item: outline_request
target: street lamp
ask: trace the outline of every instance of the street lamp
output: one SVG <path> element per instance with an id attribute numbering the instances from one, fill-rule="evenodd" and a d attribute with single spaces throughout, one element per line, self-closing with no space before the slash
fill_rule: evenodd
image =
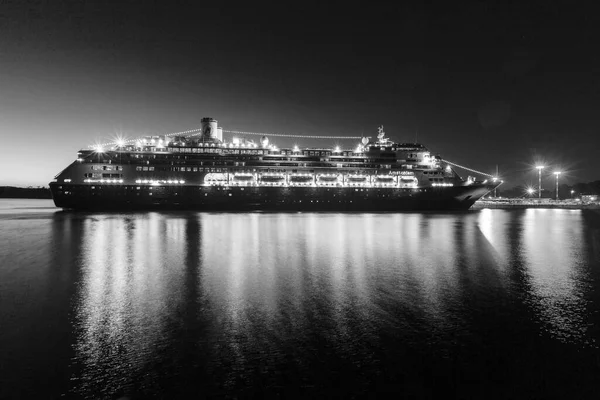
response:
<path id="1" fill-rule="evenodd" d="M 559 175 L 562 173 L 559 171 L 555 171 L 554 173 L 556 177 L 556 200 L 560 199 L 559 198 L 558 193 L 558 185 Z"/>
<path id="2" fill-rule="evenodd" d="M 542 189 L 541 184 L 541 179 L 542 169 L 544 169 L 544 166 L 540 165 L 541 166 L 536 166 L 537 170 L 538 168 L 539 176 L 539 180 L 538 193 L 538 197 L 541 198 Z"/>
<path id="3" fill-rule="evenodd" d="M 492 178 L 492 182 L 494 183 L 497 182 L 498 179 L 497 176 L 495 176 Z M 494 198 L 498 197 L 497 196 L 497 187 L 495 187 L 494 190 Z"/>
<path id="4" fill-rule="evenodd" d="M 572 200 L 573 196 L 573 195 L 575 191 L 573 190 L 570 191 L 571 197 Z"/>
<path id="5" fill-rule="evenodd" d="M 534 188 L 530 187 L 528 188 L 526 189 L 528 190 L 526 190 L 530 197 L 534 194 L 535 190 Z"/>

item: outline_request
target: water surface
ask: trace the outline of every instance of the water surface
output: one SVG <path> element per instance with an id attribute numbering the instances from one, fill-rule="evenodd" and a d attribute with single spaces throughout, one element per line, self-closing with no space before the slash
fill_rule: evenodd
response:
<path id="1" fill-rule="evenodd" d="M 460 213 L 201 213 L 197 212 L 77 213 L 59 211 L 45 200 L 0 200 L 0 398 L 149 398 L 247 396 L 252 397 L 343 397 L 402 394 L 428 398 L 441 389 L 449 396 L 522 398 L 563 397 L 594 398 L 600 386 L 595 382 L 600 374 L 600 229 L 579 210 L 485 210 Z"/>

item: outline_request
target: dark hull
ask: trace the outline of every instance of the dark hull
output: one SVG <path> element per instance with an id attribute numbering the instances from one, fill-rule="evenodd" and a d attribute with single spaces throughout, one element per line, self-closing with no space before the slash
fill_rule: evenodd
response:
<path id="1" fill-rule="evenodd" d="M 304 210 L 353 211 L 467 210 L 480 198 L 496 186 L 479 184 L 464 186 L 414 189 L 310 187 L 243 187 L 193 186 L 140 186 L 112 185 L 95 186 L 85 185 L 61 185 L 52 182 L 50 185 L 54 201 L 57 207 L 68 209 L 91 210 L 179 209 L 244 211 L 249 210 L 265 210 L 300 211 Z"/>

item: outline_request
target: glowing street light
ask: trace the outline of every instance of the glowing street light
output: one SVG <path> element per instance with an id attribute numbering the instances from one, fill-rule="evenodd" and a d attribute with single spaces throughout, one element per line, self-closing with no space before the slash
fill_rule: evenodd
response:
<path id="1" fill-rule="evenodd" d="M 541 177 L 542 171 L 545 167 L 541 165 L 535 167 L 539 170 L 539 179 L 538 192 L 538 198 L 541 198 L 542 187 L 541 186 Z"/>
<path id="2" fill-rule="evenodd" d="M 556 177 L 556 200 L 560 199 L 559 198 L 558 193 L 558 186 L 559 176 L 561 173 L 561 171 L 555 171 L 554 173 Z"/>
<path id="3" fill-rule="evenodd" d="M 570 191 L 571 197 L 572 200 L 575 191 L 573 190 Z"/>
<path id="4" fill-rule="evenodd" d="M 527 188 L 526 190 L 530 197 L 535 193 L 535 189 L 531 187 Z"/>

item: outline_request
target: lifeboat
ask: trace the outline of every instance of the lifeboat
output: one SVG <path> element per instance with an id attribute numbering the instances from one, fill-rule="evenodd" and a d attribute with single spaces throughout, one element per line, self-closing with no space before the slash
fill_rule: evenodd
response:
<path id="1" fill-rule="evenodd" d="M 360 176 L 356 175 L 358 176 L 347 176 L 347 181 L 348 183 L 357 184 L 367 183 L 368 182 L 368 178 L 365 176 Z"/>
<path id="2" fill-rule="evenodd" d="M 290 183 L 309 183 L 313 182 L 313 176 L 311 175 L 291 175 L 289 178 Z"/>
<path id="3" fill-rule="evenodd" d="M 414 177 L 406 176 L 402 176 L 400 180 L 400 183 L 402 187 L 412 187 L 417 186 L 418 182 L 418 180 Z"/>
<path id="4" fill-rule="evenodd" d="M 205 184 L 214 185 L 223 185 L 227 184 L 228 180 L 227 174 L 223 173 L 208 173 L 204 178 L 204 182 Z"/>
<path id="5" fill-rule="evenodd" d="M 260 176 L 260 182 L 273 183 L 284 183 L 285 181 L 285 176 L 283 175 L 264 175 Z"/>
<path id="6" fill-rule="evenodd" d="M 235 174 L 233 177 L 234 182 L 250 182 L 255 180 L 255 179 L 254 175 L 250 174 Z"/>
<path id="7" fill-rule="evenodd" d="M 319 183 L 326 184 L 330 184 L 337 183 L 338 181 L 339 175 L 333 174 L 329 174 L 327 175 L 322 175 L 318 177 L 317 182 Z"/>
<path id="8" fill-rule="evenodd" d="M 375 179 L 375 183 L 382 184 L 395 184 L 396 182 L 396 181 L 395 177 L 391 176 L 377 176 Z"/>

